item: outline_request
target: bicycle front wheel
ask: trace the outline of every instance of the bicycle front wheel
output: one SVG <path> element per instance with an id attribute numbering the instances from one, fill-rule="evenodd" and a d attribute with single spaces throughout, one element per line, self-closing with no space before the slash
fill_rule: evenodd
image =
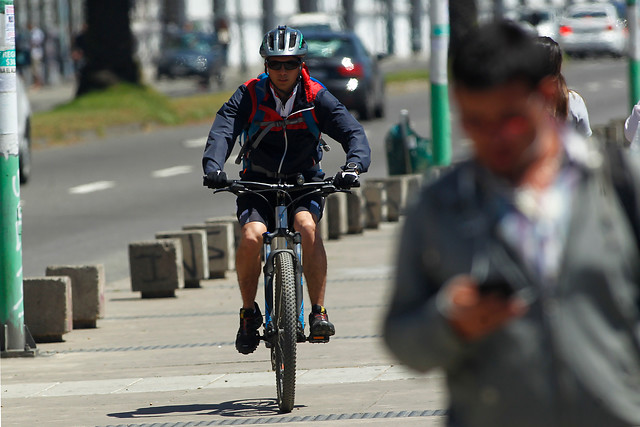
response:
<path id="1" fill-rule="evenodd" d="M 293 255 L 287 252 L 280 252 L 275 257 L 275 271 L 274 314 L 273 319 L 276 335 L 275 345 L 271 349 L 272 362 L 275 369 L 276 376 L 277 394 L 279 410 L 284 413 L 291 412 L 294 406 L 296 373 L 296 345 L 297 341 L 296 328 L 297 313 L 296 306 L 296 291 Z"/>

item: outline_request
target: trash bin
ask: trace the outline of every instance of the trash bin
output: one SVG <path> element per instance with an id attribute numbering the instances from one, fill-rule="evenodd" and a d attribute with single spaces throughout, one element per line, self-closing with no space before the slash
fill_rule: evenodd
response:
<path id="1" fill-rule="evenodd" d="M 388 175 L 398 175 L 407 174 L 424 173 L 432 162 L 432 144 L 430 139 L 421 137 L 410 127 L 408 110 L 401 110 L 400 119 L 399 123 L 392 126 L 385 137 L 388 171 Z"/>

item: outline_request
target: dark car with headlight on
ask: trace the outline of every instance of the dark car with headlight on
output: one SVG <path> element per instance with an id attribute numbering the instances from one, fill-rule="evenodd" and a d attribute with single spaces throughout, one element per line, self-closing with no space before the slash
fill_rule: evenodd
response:
<path id="1" fill-rule="evenodd" d="M 342 103 L 349 109 L 357 111 L 359 118 L 363 120 L 383 117 L 385 106 L 385 85 L 384 76 L 379 66 L 379 61 L 384 55 L 373 55 L 369 53 L 357 35 L 352 32 L 339 32 L 327 31 L 317 32 L 312 31 L 303 33 L 308 47 L 308 53 L 305 60 L 310 72 L 311 77 L 318 80 Z"/>
<path id="2" fill-rule="evenodd" d="M 208 86 L 213 78 L 221 86 L 224 81 L 224 60 L 222 48 L 218 42 L 215 33 L 195 32 L 184 32 L 168 36 L 162 55 L 157 62 L 157 78 L 168 77 L 168 78 L 197 77 L 202 85 Z"/>

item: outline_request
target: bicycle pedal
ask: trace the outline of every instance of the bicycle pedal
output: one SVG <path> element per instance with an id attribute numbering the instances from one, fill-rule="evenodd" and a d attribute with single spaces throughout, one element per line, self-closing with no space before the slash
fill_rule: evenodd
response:
<path id="1" fill-rule="evenodd" d="M 313 343 L 325 343 L 329 342 L 330 338 L 329 336 L 313 336 L 309 335 L 309 336 L 307 339 L 308 342 Z"/>

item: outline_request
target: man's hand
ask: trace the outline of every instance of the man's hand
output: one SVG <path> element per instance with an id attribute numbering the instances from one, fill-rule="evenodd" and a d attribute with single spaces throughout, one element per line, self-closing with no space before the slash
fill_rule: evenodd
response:
<path id="1" fill-rule="evenodd" d="M 342 171 L 338 172 L 335 176 L 333 182 L 334 186 L 339 189 L 349 189 L 355 186 L 359 186 L 358 170 L 357 165 L 353 162 L 351 162 L 344 166 Z"/>
<path id="2" fill-rule="evenodd" d="M 468 340 L 477 340 L 499 328 L 514 318 L 520 316 L 526 312 L 527 308 L 525 302 L 516 297 L 512 298 L 506 298 L 498 294 L 480 294 L 477 283 L 470 275 L 460 275 L 452 278 L 442 290 L 444 294 L 439 296 L 444 298 L 447 312 L 445 313 L 455 331 L 462 337 Z"/>
<path id="3" fill-rule="evenodd" d="M 215 189 L 227 187 L 229 183 L 225 172 L 219 170 L 213 171 L 208 173 L 207 175 L 203 177 L 203 185 L 209 188 Z"/>

